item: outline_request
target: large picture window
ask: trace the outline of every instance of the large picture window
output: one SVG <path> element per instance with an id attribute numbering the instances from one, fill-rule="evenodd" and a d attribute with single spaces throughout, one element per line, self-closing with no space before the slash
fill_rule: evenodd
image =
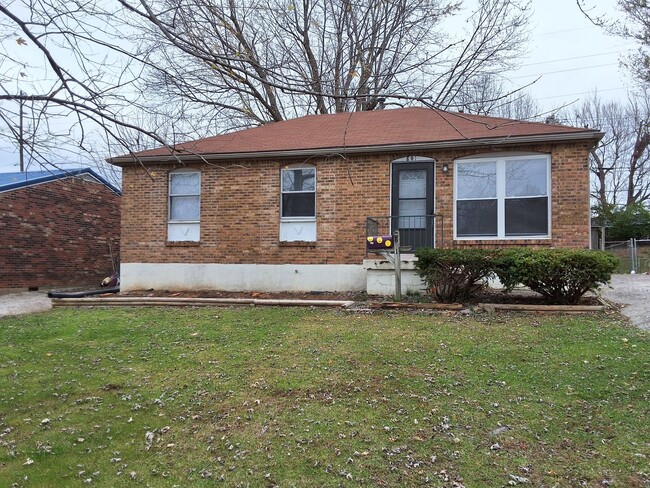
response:
<path id="1" fill-rule="evenodd" d="M 301 165 L 282 168 L 281 173 L 281 216 L 280 241 L 316 241 L 316 167 Z"/>
<path id="2" fill-rule="evenodd" d="M 550 172 L 550 157 L 541 155 L 462 160 L 455 161 L 455 233 L 457 238 L 541 238 L 549 236 L 550 208 L 549 190 Z"/>
<path id="3" fill-rule="evenodd" d="M 200 195 L 201 191 L 200 171 L 181 170 L 169 173 L 168 223 L 168 241 L 199 241 L 200 235 Z"/>

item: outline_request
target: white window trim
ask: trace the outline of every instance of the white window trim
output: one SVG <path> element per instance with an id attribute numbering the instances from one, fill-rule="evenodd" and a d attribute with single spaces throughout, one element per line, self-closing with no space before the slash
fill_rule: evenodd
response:
<path id="1" fill-rule="evenodd" d="M 301 164 L 288 165 L 281 168 L 280 179 L 280 214 L 281 222 L 311 222 L 316 221 L 317 211 L 317 194 L 318 190 L 317 183 L 317 166 L 300 163 Z M 302 193 L 309 194 L 314 193 L 314 216 L 299 216 L 287 217 L 283 216 L 283 194 L 299 194 Z M 282 175 L 284 171 L 298 170 L 299 169 L 314 169 L 314 191 L 284 191 L 282 187 Z"/>
<path id="2" fill-rule="evenodd" d="M 167 221 L 167 240 L 171 242 L 177 242 L 169 239 L 170 231 L 170 225 L 187 224 L 192 224 L 198 226 L 200 236 L 201 208 L 201 192 L 202 184 L 201 171 L 199 170 L 188 168 L 183 168 L 168 172 L 167 191 L 167 208 L 168 212 Z M 190 220 L 178 219 L 171 219 L 172 197 L 187 197 L 189 196 L 196 196 L 199 200 L 199 216 L 198 220 L 194 219 Z M 180 174 L 178 173 L 191 174 L 197 174 L 199 179 L 198 194 L 179 194 L 171 195 L 171 183 L 173 175 Z"/>
<path id="3" fill-rule="evenodd" d="M 279 197 L 280 201 L 279 208 L 280 209 L 279 238 L 280 242 L 290 243 L 291 242 L 300 242 L 315 243 L 317 240 L 317 204 L 318 182 L 318 172 L 316 166 L 312 164 L 302 163 L 284 165 L 280 172 L 280 188 Z M 298 194 L 301 193 L 314 195 L 314 216 L 295 216 L 287 217 L 283 216 L 283 194 Z M 314 191 L 284 191 L 282 186 L 283 172 L 297 169 L 310 169 L 314 171 Z"/>
<path id="4" fill-rule="evenodd" d="M 462 241 L 491 240 L 495 241 L 526 240 L 550 240 L 552 236 L 552 229 L 551 158 L 550 154 L 512 153 L 501 153 L 454 160 L 454 179 L 453 212 L 454 240 Z M 547 212 L 548 234 L 516 236 L 505 236 L 505 202 L 506 198 L 505 167 L 506 161 L 515 160 L 542 159 L 546 159 L 547 169 L 547 195 L 528 196 L 516 198 L 534 198 L 544 196 L 548 199 Z M 459 165 L 466 163 L 478 163 L 481 162 L 496 162 L 497 169 L 496 182 L 496 198 L 475 198 L 471 200 L 497 200 L 497 236 L 457 236 L 457 219 L 458 171 Z"/>

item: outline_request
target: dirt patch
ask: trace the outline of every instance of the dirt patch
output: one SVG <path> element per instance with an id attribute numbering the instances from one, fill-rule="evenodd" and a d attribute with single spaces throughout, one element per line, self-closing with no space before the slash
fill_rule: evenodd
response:
<path id="1" fill-rule="evenodd" d="M 534 305 L 553 305 L 553 303 L 538 293 L 527 290 L 515 290 L 511 292 L 505 292 L 500 290 L 490 289 L 486 289 L 479 294 L 471 303 L 488 303 L 511 304 Z M 582 297 L 576 305 L 603 305 L 594 294 L 588 293 Z"/>
<path id="2" fill-rule="evenodd" d="M 116 296 L 129 297 L 154 297 L 177 298 L 230 298 L 247 299 L 251 298 L 266 299 L 314 300 L 339 300 L 346 301 L 363 302 L 369 299 L 368 295 L 362 292 L 303 292 L 299 293 L 293 292 L 272 293 L 268 292 L 232 292 L 213 290 L 178 291 L 162 290 L 149 290 L 147 291 L 135 291 L 117 294 Z"/>
<path id="3" fill-rule="evenodd" d="M 370 296 L 362 292 L 304 292 L 300 293 L 288 292 L 277 293 L 259 292 L 230 292 L 210 290 L 184 291 L 155 290 L 121 293 L 116 296 L 133 297 L 167 297 L 190 298 L 249 298 L 272 299 L 313 300 L 329 300 L 354 301 L 358 307 L 385 301 L 390 302 L 395 301 L 393 297 Z M 469 305 L 475 305 L 479 303 L 499 303 L 537 305 L 545 305 L 550 304 L 545 298 L 537 293 L 525 290 L 518 290 L 508 293 L 502 291 L 487 288 L 464 304 Z M 407 294 L 402 297 L 402 302 L 415 303 L 435 303 L 433 296 L 426 294 Z M 601 304 L 595 296 L 587 295 L 582 298 L 578 305 L 597 305 Z"/>

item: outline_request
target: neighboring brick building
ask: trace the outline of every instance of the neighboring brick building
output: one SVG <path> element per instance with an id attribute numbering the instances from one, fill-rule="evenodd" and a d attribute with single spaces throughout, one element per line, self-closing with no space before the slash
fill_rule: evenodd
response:
<path id="1" fill-rule="evenodd" d="M 115 259 L 119 263 L 120 202 L 120 191 L 91 169 L 14 173 L 0 173 L 0 290 L 76 287 L 86 285 L 99 285 L 100 281 L 113 272 L 109 242 Z"/>
<path id="2" fill-rule="evenodd" d="M 123 168 L 122 237 L 122 288 L 207 288 L 231 290 L 376 290 L 368 271 L 387 267 L 380 260 L 366 260 L 365 233 L 388 233 L 399 227 L 403 243 L 410 246 L 484 246 L 589 247 L 590 214 L 588 153 L 603 134 L 595 130 L 459 114 L 420 108 L 310 116 L 178 145 L 173 152 L 162 148 L 108 161 Z"/>

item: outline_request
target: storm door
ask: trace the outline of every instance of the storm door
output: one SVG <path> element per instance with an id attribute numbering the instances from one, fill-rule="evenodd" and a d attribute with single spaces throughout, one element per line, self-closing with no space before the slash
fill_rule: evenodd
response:
<path id="1" fill-rule="evenodd" d="M 434 162 L 420 162 L 418 163 L 393 163 L 392 168 L 391 229 L 399 228 L 400 232 L 401 247 L 407 252 L 422 247 L 433 247 L 435 225 L 434 216 Z"/>

